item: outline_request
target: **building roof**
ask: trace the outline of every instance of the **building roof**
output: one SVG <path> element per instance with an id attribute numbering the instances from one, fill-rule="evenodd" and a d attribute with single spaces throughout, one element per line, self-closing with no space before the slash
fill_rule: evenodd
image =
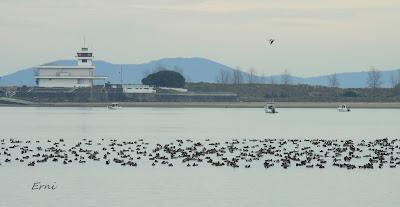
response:
<path id="1" fill-rule="evenodd" d="M 77 61 L 73 60 L 60 60 L 52 62 L 51 62 L 40 65 L 41 66 L 75 66 L 77 65 Z"/>
<path id="2" fill-rule="evenodd" d="M 96 66 L 88 65 L 83 65 L 77 66 L 79 65 L 71 66 L 62 66 L 58 65 L 52 66 L 44 65 L 40 65 L 42 66 L 38 66 L 37 68 L 50 69 L 94 69 L 95 67 Z"/>
<path id="3" fill-rule="evenodd" d="M 103 76 L 36 76 L 33 78 L 38 79 L 106 79 L 109 77 Z"/>

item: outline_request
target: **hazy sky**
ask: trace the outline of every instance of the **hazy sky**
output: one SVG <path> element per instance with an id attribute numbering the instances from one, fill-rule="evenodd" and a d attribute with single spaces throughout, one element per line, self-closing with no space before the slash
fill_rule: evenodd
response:
<path id="1" fill-rule="evenodd" d="M 328 73 L 366 70 L 373 65 L 383 70 L 400 68 L 400 0 L 367 1 L 369 0 L 226 0 L 85 0 L 0 0 L 0 75 L 4 75 L 20 69 L 59 59 L 71 59 L 85 36 L 88 44 L 94 48 L 95 58 L 115 63 L 142 63 L 165 57 L 205 57 L 233 67 L 239 66 L 244 70 L 252 67 L 267 74 L 279 74 L 286 68 L 294 75 L 309 76 Z M 266 45 L 269 38 L 276 38 L 276 44 L 272 46 Z"/>

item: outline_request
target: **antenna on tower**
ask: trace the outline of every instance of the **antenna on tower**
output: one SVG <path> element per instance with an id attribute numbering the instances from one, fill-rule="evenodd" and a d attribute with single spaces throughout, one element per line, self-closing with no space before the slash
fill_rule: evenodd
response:
<path id="1" fill-rule="evenodd" d="M 122 87 L 123 81 L 123 77 L 122 72 L 123 68 L 121 63 L 120 68 L 120 83 Z"/>
<path id="2" fill-rule="evenodd" d="M 86 39 L 84 35 L 83 37 L 83 47 L 87 46 L 86 45 Z"/>

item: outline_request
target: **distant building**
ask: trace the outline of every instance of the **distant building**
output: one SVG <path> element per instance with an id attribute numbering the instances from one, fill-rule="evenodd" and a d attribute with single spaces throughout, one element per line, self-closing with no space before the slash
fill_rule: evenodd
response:
<path id="1" fill-rule="evenodd" d="M 155 91 L 154 87 L 147 85 L 139 85 L 127 84 L 123 84 L 122 87 L 124 93 L 156 93 L 156 89 Z"/>
<path id="2" fill-rule="evenodd" d="M 165 87 L 159 87 L 160 89 L 169 90 L 175 91 L 178 92 L 184 93 L 188 92 L 188 89 L 183 88 L 179 88 Z"/>
<path id="3" fill-rule="evenodd" d="M 94 68 L 92 60 L 93 60 L 93 54 L 91 50 L 86 47 L 82 47 L 77 53 L 76 57 L 77 65 L 73 66 L 46 65 L 42 65 L 37 68 L 35 79 L 38 86 L 41 87 L 63 87 L 67 88 L 80 87 L 93 87 L 93 80 L 97 79 L 100 80 L 104 80 L 108 77 L 102 76 L 93 76 L 93 72 Z"/>

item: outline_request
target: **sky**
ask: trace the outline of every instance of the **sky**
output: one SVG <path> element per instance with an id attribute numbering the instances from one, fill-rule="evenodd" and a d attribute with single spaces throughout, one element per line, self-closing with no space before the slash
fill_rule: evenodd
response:
<path id="1" fill-rule="evenodd" d="M 314 76 L 323 74 L 358 71 L 364 71 L 374 66 L 381 70 L 400 69 L 400 0 L 373 1 L 359 0 L 193 0 L 7 0 L 0 0 L 0 77 L 18 70 L 61 59 L 72 59 L 77 49 L 82 46 L 84 37 L 87 45 L 93 48 L 96 59 L 118 64 L 141 63 L 168 57 L 204 57 L 232 67 L 237 67 L 245 71 L 252 68 L 266 75 L 280 74 L 285 70 L 296 76 Z M 267 39 L 275 39 L 274 45 L 268 45 Z"/>

